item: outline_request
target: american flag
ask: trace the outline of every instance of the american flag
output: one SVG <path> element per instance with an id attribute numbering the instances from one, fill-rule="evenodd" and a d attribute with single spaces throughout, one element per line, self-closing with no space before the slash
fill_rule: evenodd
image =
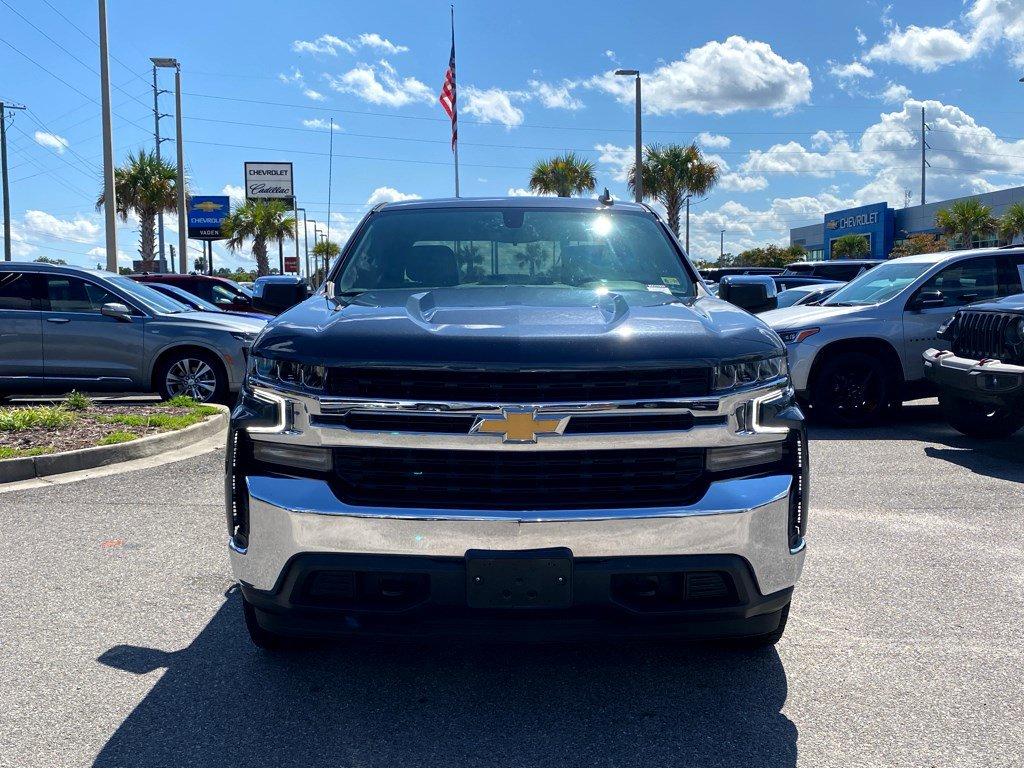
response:
<path id="1" fill-rule="evenodd" d="M 449 64 L 445 76 L 439 99 L 440 103 L 450 118 L 452 127 L 451 144 L 453 153 L 456 149 L 458 135 L 457 124 L 456 68 L 454 34 L 453 29 L 451 51 Z"/>

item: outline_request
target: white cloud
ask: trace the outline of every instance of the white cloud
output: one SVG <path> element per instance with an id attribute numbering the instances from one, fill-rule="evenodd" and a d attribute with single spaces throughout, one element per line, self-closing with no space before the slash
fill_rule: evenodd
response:
<path id="1" fill-rule="evenodd" d="M 867 61 L 880 61 L 902 64 L 927 73 L 946 65 L 967 60 L 983 52 L 990 52 L 1003 41 L 1010 47 L 1013 60 L 1019 66 L 1024 65 L 1024 4 L 1016 0 L 974 0 L 961 19 L 943 26 L 927 26 L 909 25 L 905 29 L 893 23 L 884 41 L 873 46 L 863 58 Z"/>
<path id="2" fill-rule="evenodd" d="M 579 98 L 573 95 L 572 91 L 578 84 L 569 80 L 564 80 L 558 84 L 552 84 L 531 79 L 528 84 L 545 108 L 556 109 L 564 109 L 574 111 L 583 108 L 584 104 Z"/>
<path id="3" fill-rule="evenodd" d="M 609 143 L 595 145 L 594 149 L 599 152 L 598 162 L 605 165 L 616 182 L 626 183 L 628 179 L 628 174 L 635 161 L 635 145 L 622 147 Z"/>
<path id="4" fill-rule="evenodd" d="M 319 92 L 307 86 L 303 73 L 297 68 L 293 68 L 291 74 L 280 73 L 277 78 L 284 84 L 297 86 L 307 98 L 316 101 L 322 101 L 325 97 Z"/>
<path id="5" fill-rule="evenodd" d="M 339 52 L 353 54 L 359 49 L 370 49 L 384 54 L 393 55 L 409 51 L 408 47 L 394 43 L 377 33 L 362 33 L 355 38 L 343 39 L 331 34 L 325 34 L 311 41 L 295 40 L 292 45 L 293 52 L 306 53 L 316 55 L 338 56 Z"/>
<path id="6" fill-rule="evenodd" d="M 105 247 L 94 247 L 87 252 L 87 255 L 96 258 L 104 269 L 106 265 L 106 257 L 107 251 Z M 131 267 L 135 258 L 138 258 L 119 249 L 117 251 L 117 261 L 119 266 Z"/>
<path id="7" fill-rule="evenodd" d="M 604 51 L 604 56 L 613 62 L 616 64 L 620 63 L 614 50 L 608 49 Z"/>
<path id="8" fill-rule="evenodd" d="M 867 41 L 867 37 L 862 31 L 859 27 L 855 27 L 856 38 L 858 45 L 863 46 Z"/>
<path id="9" fill-rule="evenodd" d="M 667 63 L 644 75 L 644 109 L 653 114 L 668 114 L 683 110 L 695 112 L 724 114 L 747 109 L 768 109 L 785 112 L 810 101 L 812 84 L 808 67 L 799 61 L 790 61 L 775 53 L 768 43 L 732 36 L 723 42 L 711 41 L 700 47 L 689 50 L 682 59 Z M 634 95 L 633 80 L 607 72 L 590 80 L 589 84 L 612 94 L 621 102 L 632 102 Z"/>
<path id="10" fill-rule="evenodd" d="M 355 53 L 355 47 L 350 43 L 336 36 L 328 34 L 324 34 L 315 40 L 311 41 L 307 41 L 295 40 L 292 45 L 293 51 L 300 53 L 305 53 L 335 56 L 338 55 L 339 50 L 349 53 Z"/>
<path id="11" fill-rule="evenodd" d="M 358 36 L 357 41 L 359 47 L 368 47 L 392 55 L 409 51 L 408 47 L 396 44 L 376 33 L 363 33 Z"/>
<path id="12" fill-rule="evenodd" d="M 506 91 L 499 88 L 482 89 L 467 85 L 460 96 L 465 100 L 462 104 L 462 109 L 465 114 L 473 116 L 483 122 L 502 124 L 508 128 L 520 125 L 524 120 L 524 112 L 513 104 L 513 100 L 524 100 L 528 98 L 528 94 L 515 91 Z"/>
<path id="13" fill-rule="evenodd" d="M 86 243 L 94 241 L 100 232 L 100 228 L 97 224 L 82 216 L 77 216 L 72 220 L 59 219 L 51 214 L 40 210 L 27 210 L 23 218 L 24 227 L 30 235 L 71 240 L 77 242 Z"/>
<path id="14" fill-rule="evenodd" d="M 417 102 L 429 103 L 434 100 L 434 92 L 420 81 L 413 77 L 401 77 L 387 60 L 382 60 L 376 64 L 360 64 L 340 76 L 324 75 L 331 88 L 339 92 L 353 94 L 373 104 L 378 104 L 394 107 L 400 107 Z"/>
<path id="15" fill-rule="evenodd" d="M 313 118 L 311 119 L 303 119 L 302 122 L 303 126 L 314 129 L 329 130 L 333 121 L 333 127 L 335 131 L 340 130 L 340 125 L 334 121 L 321 118 Z"/>
<path id="16" fill-rule="evenodd" d="M 841 80 L 852 80 L 860 78 L 869 78 L 873 77 L 875 73 L 869 68 L 859 61 L 853 61 L 846 64 L 835 64 L 830 68 L 830 73 Z"/>
<path id="17" fill-rule="evenodd" d="M 326 98 L 323 94 L 311 88 L 303 88 L 303 94 L 308 98 L 315 101 L 322 101 Z"/>
<path id="18" fill-rule="evenodd" d="M 731 139 L 727 136 L 706 132 L 702 132 L 698 134 L 696 141 L 700 145 L 706 147 L 718 149 L 723 149 L 729 147 L 731 143 Z"/>
<path id="19" fill-rule="evenodd" d="M 69 145 L 68 141 L 63 137 L 52 133 L 40 131 L 34 132 L 34 140 L 40 145 L 56 151 L 59 154 L 63 154 Z"/>
<path id="20" fill-rule="evenodd" d="M 229 196 L 233 205 L 242 205 L 245 201 L 245 191 L 243 187 L 239 185 L 227 184 L 221 189 L 221 194 Z"/>
<path id="21" fill-rule="evenodd" d="M 371 194 L 367 200 L 367 205 L 371 206 L 384 202 L 396 202 L 421 199 L 422 196 L 414 193 L 403 193 L 392 187 L 383 186 L 375 189 Z"/>
<path id="22" fill-rule="evenodd" d="M 911 95 L 910 89 L 903 85 L 889 82 L 888 86 L 879 94 L 879 98 L 888 103 L 900 104 L 907 100 Z"/>
<path id="23" fill-rule="evenodd" d="M 768 180 L 763 176 L 757 175 L 753 176 L 749 176 L 733 172 L 728 172 L 720 175 L 718 187 L 724 190 L 743 192 L 751 192 L 766 189 L 768 185 Z"/>

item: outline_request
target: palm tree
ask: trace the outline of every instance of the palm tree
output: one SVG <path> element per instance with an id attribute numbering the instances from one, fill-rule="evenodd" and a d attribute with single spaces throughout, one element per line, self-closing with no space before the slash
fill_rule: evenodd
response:
<path id="1" fill-rule="evenodd" d="M 1019 235 L 1024 235 L 1024 203 L 1017 202 L 1010 205 L 999 220 L 999 233 L 1007 242 L 1011 242 Z"/>
<path id="2" fill-rule="evenodd" d="M 992 211 L 990 207 L 972 199 L 954 201 L 949 207 L 937 211 L 935 218 L 936 225 L 963 248 L 968 249 L 972 247 L 972 243 L 975 238 L 992 233 L 997 227 L 996 221 L 992 216 Z"/>
<path id="3" fill-rule="evenodd" d="M 140 235 L 139 254 L 143 261 L 155 260 L 155 221 L 159 212 L 172 213 L 177 210 L 177 175 L 176 168 L 162 160 L 158 160 L 155 152 L 141 150 L 137 153 L 130 153 L 126 164 L 115 169 L 116 211 L 123 221 L 127 221 L 130 213 L 135 213 L 140 219 Z M 101 191 L 96 204 L 97 211 L 105 204 L 104 195 Z"/>
<path id="4" fill-rule="evenodd" d="M 831 241 L 830 253 L 832 258 L 840 259 L 845 258 L 855 258 L 865 256 L 870 253 L 870 247 L 868 239 L 865 235 L 857 234 L 849 234 L 838 237 Z"/>
<path id="5" fill-rule="evenodd" d="M 247 240 L 252 240 L 252 251 L 257 263 L 257 274 L 262 277 L 270 273 L 266 242 L 276 240 L 281 242 L 294 236 L 296 224 L 295 219 L 287 214 L 292 210 L 280 201 L 262 201 L 254 200 L 247 202 L 230 213 L 225 219 L 222 226 L 222 234 L 227 238 L 226 245 L 232 251 L 240 250 Z"/>
<path id="6" fill-rule="evenodd" d="M 531 188 L 540 194 L 554 194 L 560 197 L 570 197 L 575 194 L 593 191 L 596 186 L 596 180 L 593 162 L 578 157 L 573 151 L 544 161 L 539 161 L 534 165 L 529 183 Z"/>
<path id="7" fill-rule="evenodd" d="M 665 206 L 669 223 L 676 235 L 680 235 L 680 212 L 688 195 L 705 195 L 714 187 L 720 177 L 718 165 L 705 159 L 696 144 L 685 145 L 650 145 L 645 148 L 641 171 L 644 197 L 661 202 Z M 635 165 L 628 173 L 628 186 L 635 190 L 636 172 Z"/>

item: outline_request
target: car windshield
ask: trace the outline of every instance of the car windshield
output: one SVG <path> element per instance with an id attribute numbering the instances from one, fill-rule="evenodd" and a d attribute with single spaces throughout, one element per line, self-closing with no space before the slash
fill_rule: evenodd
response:
<path id="1" fill-rule="evenodd" d="M 148 286 L 153 288 L 192 309 L 213 312 L 223 312 L 223 310 L 212 303 L 207 301 L 184 290 L 175 286 L 164 284 L 148 284 Z"/>
<path id="2" fill-rule="evenodd" d="M 353 245 L 335 284 L 339 295 L 386 289 L 468 288 L 482 286 L 548 286 L 564 288 L 653 291 L 692 298 L 696 288 L 679 254 L 657 222 L 644 213 L 537 209 L 510 207 L 479 209 L 458 208 L 383 212 L 374 217 Z"/>
<path id="3" fill-rule="evenodd" d="M 251 289 L 236 282 L 228 279 L 225 279 L 227 283 L 228 283 L 233 287 L 241 294 L 250 298 L 252 298 L 253 294 Z"/>
<path id="4" fill-rule="evenodd" d="M 119 289 L 139 302 L 151 311 L 164 314 L 172 314 L 191 311 L 191 308 L 164 294 L 132 279 L 121 276 L 104 276 L 109 281 Z"/>
<path id="5" fill-rule="evenodd" d="M 823 302 L 823 306 L 856 306 L 877 304 L 892 298 L 919 278 L 934 265 L 929 262 L 907 262 L 898 260 L 879 265 L 858 276 Z"/>

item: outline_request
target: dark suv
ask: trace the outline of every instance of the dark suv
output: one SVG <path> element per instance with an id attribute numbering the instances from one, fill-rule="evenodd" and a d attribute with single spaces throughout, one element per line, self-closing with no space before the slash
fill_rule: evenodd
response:
<path id="1" fill-rule="evenodd" d="M 849 281 L 869 269 L 880 264 L 883 260 L 836 259 L 827 261 L 811 261 L 795 262 L 786 266 L 785 270 L 779 277 L 783 279 L 803 277 L 842 281 Z M 791 281 L 785 288 L 790 288 L 800 284 Z"/>
<path id="2" fill-rule="evenodd" d="M 808 474 L 805 432 L 789 379 L 784 344 L 763 322 L 708 293 L 668 227 L 647 205 L 559 197 L 406 201 L 376 207 L 363 219 L 317 293 L 273 319 L 256 342 L 244 390 L 230 420 L 226 472 L 228 543 L 251 637 L 258 646 L 281 645 L 291 636 L 492 633 L 502 636 L 626 634 L 739 637 L 752 644 L 774 643 L 781 636 L 804 559 Z"/>
<path id="3" fill-rule="evenodd" d="M 164 273 L 160 274 L 149 273 L 130 276 L 135 280 L 144 283 L 157 283 L 176 286 L 225 311 L 240 312 L 249 312 L 253 310 L 251 293 L 235 282 L 226 278 L 196 274 L 184 274 Z"/>

